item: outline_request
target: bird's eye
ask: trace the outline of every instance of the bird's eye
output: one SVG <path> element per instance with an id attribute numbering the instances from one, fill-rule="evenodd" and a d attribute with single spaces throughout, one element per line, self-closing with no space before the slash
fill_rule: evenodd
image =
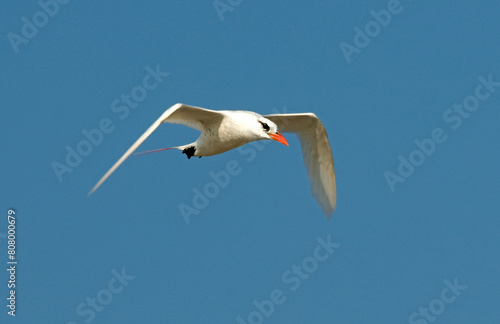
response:
<path id="1" fill-rule="evenodd" d="M 269 131 L 270 129 L 270 128 L 267 123 L 265 123 L 261 122 L 262 125 L 265 131 Z"/>

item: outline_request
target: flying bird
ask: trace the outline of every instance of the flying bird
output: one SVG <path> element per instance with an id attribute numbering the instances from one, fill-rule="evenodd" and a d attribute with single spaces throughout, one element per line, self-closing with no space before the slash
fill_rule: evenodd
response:
<path id="1" fill-rule="evenodd" d="M 273 140 L 288 146 L 288 142 L 278 130 L 284 133 L 295 133 L 300 140 L 304 162 L 307 169 L 312 193 L 321 207 L 324 214 L 330 217 L 336 206 L 336 184 L 333 157 L 325 128 L 319 119 L 314 113 L 282 114 L 261 115 L 250 111 L 217 111 L 178 103 L 169 108 L 157 119 L 104 175 L 88 193 L 90 195 L 96 191 L 102 184 L 162 123 L 182 124 L 202 132 L 195 142 L 179 146 L 143 152 L 138 154 L 147 154 L 164 150 L 175 149 L 182 151 L 188 158 L 217 155 L 251 142 L 259 140 Z"/>

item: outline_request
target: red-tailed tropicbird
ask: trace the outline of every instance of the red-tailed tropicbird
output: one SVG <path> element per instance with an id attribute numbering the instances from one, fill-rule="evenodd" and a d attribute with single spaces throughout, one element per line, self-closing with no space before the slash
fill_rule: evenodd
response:
<path id="1" fill-rule="evenodd" d="M 314 113 L 284 114 L 261 115 L 250 111 L 217 111 L 178 103 L 166 110 L 105 174 L 90 191 L 89 195 L 93 193 L 156 129 L 162 123 L 168 123 L 181 124 L 198 130 L 202 133 L 195 142 L 180 146 L 150 151 L 140 153 L 146 154 L 169 149 L 179 149 L 190 158 L 194 156 L 210 156 L 219 154 L 253 141 L 271 139 L 288 146 L 286 139 L 279 133 L 278 129 L 285 133 L 295 133 L 300 140 L 304 162 L 307 169 L 313 195 L 326 215 L 330 217 L 336 206 L 336 184 L 333 159 L 331 150 L 326 131 L 322 123 Z"/>

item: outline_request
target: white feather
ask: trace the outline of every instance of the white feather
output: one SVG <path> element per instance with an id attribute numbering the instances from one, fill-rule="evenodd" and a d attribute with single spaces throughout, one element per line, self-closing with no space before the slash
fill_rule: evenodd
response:
<path id="1" fill-rule="evenodd" d="M 301 145 L 304 162 L 308 173 L 312 193 L 318 202 L 325 214 L 330 217 L 336 206 L 336 183 L 333 158 L 326 130 L 317 116 L 312 113 L 302 113 L 300 114 L 281 114 L 265 115 L 264 117 L 269 119 L 275 123 L 280 131 L 286 133 L 295 133 L 299 138 Z"/>

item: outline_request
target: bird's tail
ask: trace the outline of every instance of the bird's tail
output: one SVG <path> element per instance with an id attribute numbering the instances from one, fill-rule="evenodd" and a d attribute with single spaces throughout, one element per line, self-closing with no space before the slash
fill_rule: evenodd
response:
<path id="1" fill-rule="evenodd" d="M 173 147 L 159 149 L 140 152 L 135 152 L 133 158 L 143 156 L 148 154 L 166 150 L 175 149 L 182 151 L 186 148 L 194 145 L 196 142 L 193 143 L 184 145 Z"/>
<path id="2" fill-rule="evenodd" d="M 173 149 L 179 149 L 179 147 L 171 147 L 169 148 L 164 148 L 160 149 L 152 150 L 147 151 L 139 152 L 134 153 L 134 158 L 137 157 L 143 156 L 152 153 L 166 150 Z"/>

